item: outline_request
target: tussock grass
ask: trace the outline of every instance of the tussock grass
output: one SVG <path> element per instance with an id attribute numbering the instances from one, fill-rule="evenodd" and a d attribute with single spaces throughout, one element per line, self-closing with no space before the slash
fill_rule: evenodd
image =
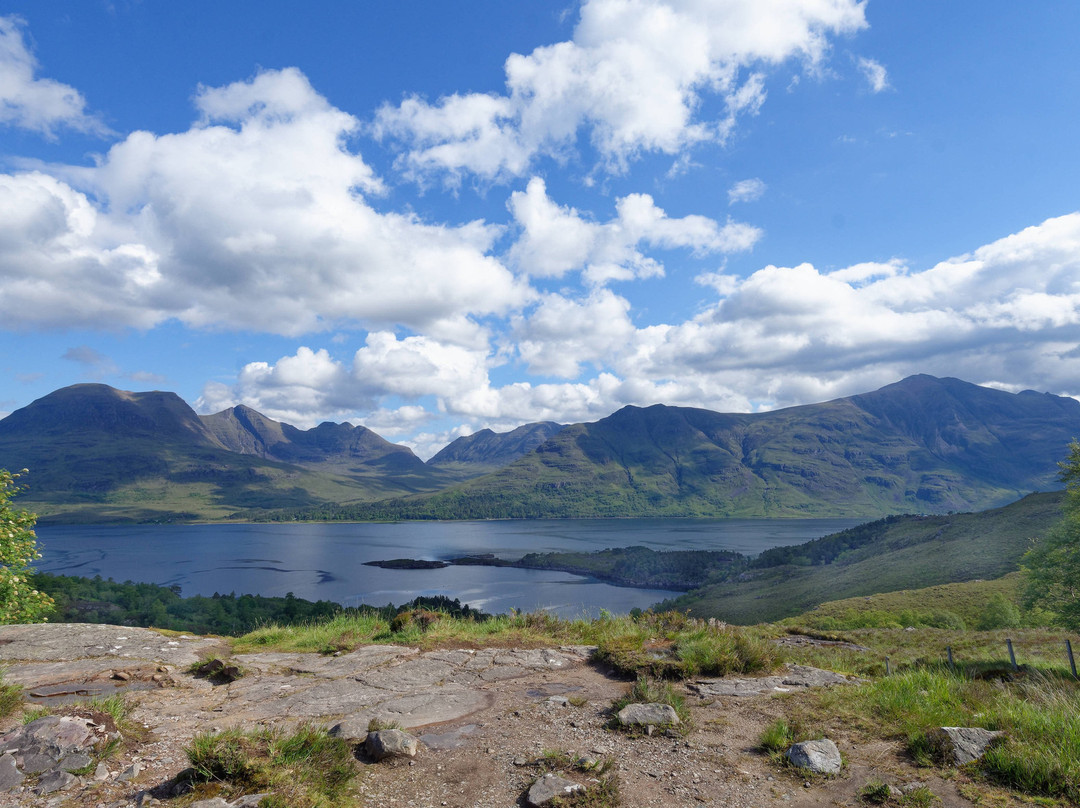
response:
<path id="1" fill-rule="evenodd" d="M 796 740 L 796 732 L 786 719 L 781 718 L 773 722 L 764 729 L 759 737 L 758 744 L 763 751 L 771 755 L 783 754 Z"/>
<path id="2" fill-rule="evenodd" d="M 102 698 L 94 698 L 85 703 L 85 708 L 107 714 L 111 717 L 118 727 L 124 726 L 128 717 L 131 713 L 133 708 L 122 695 L 113 695 Z"/>
<path id="3" fill-rule="evenodd" d="M 775 647 L 750 631 L 711 621 L 692 620 L 679 613 L 664 613 L 657 615 L 647 614 L 621 632 L 614 632 L 598 639 L 597 658 L 623 675 L 645 674 L 651 677 L 681 679 L 702 675 L 715 676 L 772 670 L 779 662 L 779 653 Z"/>
<path id="4" fill-rule="evenodd" d="M 351 650 L 365 643 L 401 644 L 423 648 L 495 646 L 529 648 L 574 644 L 598 646 L 597 658 L 621 674 L 632 677 L 644 673 L 654 677 L 671 678 L 771 670 L 778 664 L 779 654 L 772 645 L 752 631 L 695 619 L 675 612 L 589 619 L 565 620 L 544 612 L 501 615 L 484 620 L 456 619 L 438 612 L 404 613 L 390 622 L 376 615 L 341 614 L 331 619 L 304 625 L 263 627 L 235 640 L 235 652 L 269 650 L 331 653 Z"/>
<path id="5" fill-rule="evenodd" d="M 863 802 L 880 805 L 888 802 L 891 797 L 889 785 L 879 780 L 873 780 L 868 782 L 859 790 L 859 797 Z"/>
<path id="6" fill-rule="evenodd" d="M 624 695 L 613 701 L 611 708 L 614 723 L 613 726 L 618 726 L 614 716 L 627 705 L 637 703 L 652 703 L 665 704 L 672 707 L 681 722 L 679 726 L 681 730 L 688 730 L 691 716 L 683 696 L 673 688 L 670 682 L 657 680 L 641 675 Z"/>
<path id="7" fill-rule="evenodd" d="M 619 778 L 614 772 L 587 786 L 584 790 L 569 795 L 556 797 L 551 803 L 556 808 L 617 808 L 621 803 Z"/>
<path id="8" fill-rule="evenodd" d="M 243 794 L 270 792 L 271 796 L 259 804 L 270 808 L 336 808 L 354 804 L 347 788 L 358 772 L 349 744 L 343 739 L 330 736 L 324 728 L 306 724 L 289 733 L 268 729 L 246 732 L 236 729 L 197 735 L 186 752 L 192 766 L 189 783 L 197 795 L 215 793 L 227 795 L 230 799 Z"/>

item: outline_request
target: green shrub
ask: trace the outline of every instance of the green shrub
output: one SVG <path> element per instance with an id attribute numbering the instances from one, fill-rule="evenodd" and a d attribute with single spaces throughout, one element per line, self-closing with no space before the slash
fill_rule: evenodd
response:
<path id="1" fill-rule="evenodd" d="M 976 627 L 980 630 L 990 630 L 1019 627 L 1022 623 L 1022 618 L 1019 608 L 1002 594 L 997 593 L 990 598 Z"/>

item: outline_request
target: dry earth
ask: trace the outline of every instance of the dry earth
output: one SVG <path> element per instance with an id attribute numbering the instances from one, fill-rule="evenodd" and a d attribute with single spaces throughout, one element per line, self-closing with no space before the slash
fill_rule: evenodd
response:
<path id="1" fill-rule="evenodd" d="M 0 806 L 68 806 L 113 808 L 170 804 L 165 787 L 188 763 L 184 749 L 196 733 L 217 729 L 287 724 L 308 720 L 340 728 L 347 737 L 362 738 L 371 717 L 398 722 L 424 742 L 417 758 L 376 764 L 360 757 L 359 806 L 523 806 L 523 793 L 539 774 L 537 759 L 548 749 L 615 762 L 623 806 L 720 806 L 733 807 L 860 805 L 858 790 L 874 778 L 901 787 L 916 781 L 927 784 L 945 808 L 972 805 L 957 792 L 965 777 L 915 769 L 892 743 L 856 744 L 845 728 L 822 721 L 847 760 L 842 776 L 805 781 L 792 770 L 777 766 L 754 748 L 761 731 L 788 709 L 813 673 L 808 669 L 789 669 L 779 677 L 752 680 L 706 680 L 685 685 L 693 726 L 686 736 L 631 736 L 608 729 L 609 706 L 629 685 L 588 662 L 590 648 L 573 647 L 541 650 L 447 649 L 422 652 L 401 646 L 368 646 L 340 655 L 265 653 L 230 657 L 246 674 L 232 683 L 216 685 L 185 672 L 195 660 L 228 655 L 227 644 L 211 638 L 165 636 L 146 629 L 69 624 L 0 627 L 0 659 L 7 681 L 22 684 L 38 703 L 56 703 L 97 694 L 123 693 L 134 707 L 131 720 L 147 732 L 108 761 L 109 777 L 41 798 L 31 794 L 29 778 L 21 792 L 0 794 Z M 141 770 L 129 781 L 117 777 L 134 764 Z M 15 716 L 0 726 L 0 733 L 19 722 Z"/>

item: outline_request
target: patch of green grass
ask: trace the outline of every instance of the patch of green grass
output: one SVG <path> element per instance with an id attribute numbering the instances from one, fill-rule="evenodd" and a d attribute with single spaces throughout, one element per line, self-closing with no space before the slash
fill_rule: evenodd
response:
<path id="1" fill-rule="evenodd" d="M 267 625 L 235 640 L 234 650 L 239 653 L 273 650 L 292 652 L 348 652 L 366 643 L 399 644 L 429 649 L 444 647 L 503 647 L 534 648 L 573 644 L 598 645 L 598 660 L 631 677 L 639 673 L 669 678 L 771 670 L 778 663 L 779 653 L 758 632 L 692 619 L 681 613 L 646 613 L 637 618 L 611 615 L 599 620 L 580 619 L 568 620 L 543 612 L 502 615 L 483 620 L 455 618 L 445 614 L 425 611 L 421 620 L 411 611 L 408 619 L 389 621 L 376 615 L 343 613 L 326 620 L 293 626 Z"/>
<path id="2" fill-rule="evenodd" d="M 52 714 L 53 710 L 49 707 L 45 706 L 37 706 L 27 709 L 22 715 L 21 720 L 23 724 L 28 724 L 38 719 Z"/>
<path id="3" fill-rule="evenodd" d="M 873 780 L 868 782 L 859 790 L 858 795 L 862 801 L 871 804 L 881 805 L 887 803 L 891 797 L 891 793 L 889 785 L 879 780 Z"/>
<path id="4" fill-rule="evenodd" d="M 5 682 L 3 679 L 3 670 L 0 670 L 0 718 L 7 717 L 16 711 L 23 703 L 23 689 L 21 685 L 14 683 Z"/>
<path id="5" fill-rule="evenodd" d="M 656 614 L 646 613 L 639 621 L 633 621 L 621 631 L 610 631 L 598 640 L 597 658 L 622 675 L 633 676 L 640 674 L 658 678 L 682 679 L 700 675 L 715 676 L 772 670 L 779 663 L 779 653 L 775 647 L 750 631 L 718 623 L 691 619 L 679 612 Z"/>
<path id="6" fill-rule="evenodd" d="M 795 741 L 795 732 L 786 719 L 781 718 L 768 725 L 758 738 L 758 746 L 768 754 L 783 754 Z"/>
<path id="7" fill-rule="evenodd" d="M 200 784 L 212 784 L 231 798 L 244 794 L 271 792 L 269 804 L 301 808 L 336 808 L 354 804 L 347 788 L 358 773 L 350 746 L 344 739 L 332 737 L 322 728 L 311 725 L 303 725 L 290 733 L 268 729 L 246 732 L 234 729 L 218 733 L 204 733 L 196 736 L 187 751 L 191 767 L 191 782 L 198 794 Z"/>
<path id="8" fill-rule="evenodd" d="M 105 713 L 112 717 L 117 726 L 124 725 L 133 708 L 122 695 L 113 695 L 102 698 L 94 698 L 85 703 L 85 707 L 95 711 Z"/>
<path id="9" fill-rule="evenodd" d="M 377 732 L 384 730 L 402 729 L 402 725 L 396 721 L 386 720 L 378 717 L 374 717 L 369 720 L 367 728 L 368 733 Z"/>
<path id="10" fill-rule="evenodd" d="M 613 773 L 588 786 L 583 790 L 569 795 L 556 797 L 551 803 L 556 808 L 616 808 L 621 804 L 620 785 L 618 776 Z"/>
<path id="11" fill-rule="evenodd" d="M 997 579 L 944 584 L 916 589 L 907 589 L 827 602 L 801 615 L 785 619 L 783 625 L 821 631 L 840 631 L 864 628 L 954 628 L 962 626 L 979 630 L 993 630 L 999 628 L 1016 628 L 1022 625 L 1040 625 L 1039 615 L 1021 615 L 1018 610 L 1014 620 L 1002 614 L 992 614 L 996 608 L 1019 602 L 1022 578 L 1020 573 L 1014 572 Z"/>
<path id="12" fill-rule="evenodd" d="M 974 726 L 1004 731 L 1005 737 L 970 767 L 991 781 L 1033 795 L 1080 802 L 1080 686 L 1063 678 L 1033 674 L 1015 681 L 976 679 L 940 668 L 906 670 L 859 687 L 834 689 L 817 695 L 813 709 L 827 711 L 854 728 L 871 735 L 901 738 L 917 763 L 934 766 L 939 760 L 930 730 L 943 726 Z"/>
<path id="13" fill-rule="evenodd" d="M 868 651 L 808 645 L 782 648 L 784 660 L 861 676 L 877 677 L 885 674 L 885 659 L 889 658 L 893 672 L 913 667 L 930 667 L 946 664 L 948 647 L 952 649 L 956 668 L 974 678 L 992 676 L 998 671 L 1007 676 L 1011 670 L 1006 641 L 1011 638 L 1021 673 L 1038 671 L 1051 676 L 1065 676 L 1069 674 L 1065 645 L 1067 639 L 1075 640 L 1075 635 L 1056 629 L 1012 629 L 989 631 L 958 631 L 929 628 L 905 629 L 864 629 L 840 631 L 818 631 L 789 626 L 786 631 L 827 640 L 846 641 L 869 649 Z M 761 626 L 752 629 L 762 636 L 780 636 L 777 627 Z"/>
<path id="14" fill-rule="evenodd" d="M 919 786 L 905 793 L 900 799 L 900 804 L 912 808 L 927 808 L 942 801 L 927 786 Z"/>

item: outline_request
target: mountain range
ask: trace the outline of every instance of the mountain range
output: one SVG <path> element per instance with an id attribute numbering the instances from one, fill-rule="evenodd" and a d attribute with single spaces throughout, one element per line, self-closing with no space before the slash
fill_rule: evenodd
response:
<path id="1" fill-rule="evenodd" d="M 52 521 L 184 520 L 200 518 L 483 518 L 624 516 L 876 516 L 905 512 L 942 512 L 995 507 L 1037 490 L 1058 488 L 1056 463 L 1080 428 L 1080 401 L 1030 390 L 1014 394 L 961 381 L 919 375 L 862 395 L 761 413 L 724 414 L 702 409 L 660 405 L 624 408 L 596 422 L 565 426 L 548 422 L 528 424 L 501 435 L 486 429 L 453 442 L 425 463 L 405 447 L 393 444 L 360 425 L 324 423 L 306 431 L 271 419 L 244 405 L 201 417 L 173 392 L 125 392 L 100 384 L 81 384 L 55 391 L 0 420 L 0 468 L 32 470 L 20 500 Z"/>

